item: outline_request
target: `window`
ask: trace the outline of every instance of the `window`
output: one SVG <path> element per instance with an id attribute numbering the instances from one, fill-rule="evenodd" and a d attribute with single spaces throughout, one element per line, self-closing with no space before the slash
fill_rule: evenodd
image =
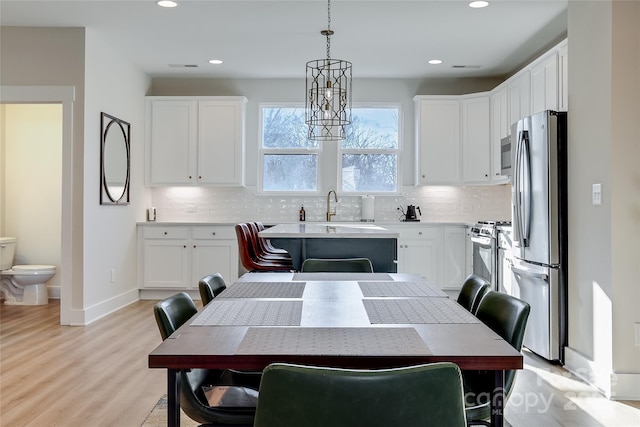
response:
<path id="1" fill-rule="evenodd" d="M 339 193 L 354 194 L 389 194 L 398 192 L 398 161 L 400 149 L 400 106 L 378 106 L 356 107 L 352 109 L 352 124 L 346 128 L 347 139 L 340 142 L 324 142 L 324 144 L 338 144 L 330 148 L 324 155 L 338 156 L 338 181 L 337 186 Z M 305 117 L 303 105 L 261 105 L 261 134 L 262 138 L 260 151 L 261 165 L 261 191 L 277 193 L 297 193 L 310 194 L 320 192 L 319 183 L 322 172 L 320 159 L 323 154 L 322 144 L 308 139 L 308 128 L 304 121 Z"/>
<path id="2" fill-rule="evenodd" d="M 265 106 L 261 107 L 262 135 L 261 153 L 262 163 L 262 190 L 266 192 L 298 192 L 309 193 L 318 191 L 318 159 L 321 150 L 318 143 L 307 139 L 308 129 L 305 120 L 304 108 L 296 106 L 289 107 L 280 105 L 281 106 Z"/>
<path id="3" fill-rule="evenodd" d="M 392 107 L 384 106 L 380 107 L 352 108 L 352 124 L 347 127 L 347 138 L 340 144 L 340 189 L 342 193 L 397 193 L 398 185 L 399 128 L 399 107 Z"/>

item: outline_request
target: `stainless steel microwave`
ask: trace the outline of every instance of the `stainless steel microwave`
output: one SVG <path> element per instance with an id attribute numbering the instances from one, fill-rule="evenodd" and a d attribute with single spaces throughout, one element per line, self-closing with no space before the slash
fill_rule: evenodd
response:
<path id="1" fill-rule="evenodd" d="M 501 174 L 504 176 L 512 176 L 512 165 L 511 144 L 511 140 L 510 135 L 506 137 L 501 139 Z"/>

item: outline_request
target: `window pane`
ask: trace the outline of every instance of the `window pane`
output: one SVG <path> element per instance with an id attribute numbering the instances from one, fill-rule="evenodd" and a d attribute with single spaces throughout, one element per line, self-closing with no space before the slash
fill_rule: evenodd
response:
<path id="1" fill-rule="evenodd" d="M 342 154 L 342 191 L 347 192 L 395 192 L 397 187 L 396 177 L 397 175 L 397 156 L 394 154 Z"/>
<path id="2" fill-rule="evenodd" d="M 313 148 L 317 146 L 317 142 L 308 140 L 308 126 L 304 123 L 305 117 L 304 108 L 290 108 L 266 107 L 262 109 L 262 121 L 263 125 L 262 134 L 262 143 L 264 148 Z"/>
<path id="3" fill-rule="evenodd" d="M 371 149 L 398 149 L 398 108 L 354 108 L 352 111 L 352 124 L 347 127 L 347 139 L 342 142 L 342 149 L 356 149 L 360 148 Z"/>
<path id="4" fill-rule="evenodd" d="M 263 191 L 316 191 L 317 187 L 317 155 L 313 154 L 306 155 L 279 155 L 265 154 L 263 158 Z"/>

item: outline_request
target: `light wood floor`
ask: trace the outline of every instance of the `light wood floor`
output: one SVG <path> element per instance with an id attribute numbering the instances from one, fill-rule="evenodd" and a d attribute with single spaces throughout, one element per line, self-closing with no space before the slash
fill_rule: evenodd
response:
<path id="1" fill-rule="evenodd" d="M 74 426 L 89 427 L 107 426 L 139 427 L 155 404 L 166 392 L 166 376 L 164 370 L 147 369 L 147 356 L 161 341 L 152 312 L 153 301 L 140 301 L 86 327 L 59 327 L 59 302 L 52 299 L 48 305 L 29 307 L 0 305 L 0 427 Z M 640 402 L 614 402 L 604 398 L 596 391 L 560 367 L 552 365 L 525 351 L 525 369 L 518 374 L 516 385 L 507 405 L 506 418 L 509 425 L 516 427 L 584 427 L 589 426 L 640 427 Z"/>

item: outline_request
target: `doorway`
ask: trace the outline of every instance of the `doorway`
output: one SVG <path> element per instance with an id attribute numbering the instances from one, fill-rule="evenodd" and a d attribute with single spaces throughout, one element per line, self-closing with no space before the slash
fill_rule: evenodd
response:
<path id="1" fill-rule="evenodd" d="M 5 104 L 60 104 L 62 108 L 62 149 L 61 158 L 62 162 L 60 221 L 60 266 L 59 270 L 60 290 L 60 325 L 71 325 L 73 261 L 72 256 L 72 223 L 72 192 L 73 188 L 72 153 L 73 136 L 72 132 L 73 114 L 74 88 L 67 86 L 1 86 L 0 91 L 0 103 Z M 4 198 L 1 203 L 5 204 Z"/>

